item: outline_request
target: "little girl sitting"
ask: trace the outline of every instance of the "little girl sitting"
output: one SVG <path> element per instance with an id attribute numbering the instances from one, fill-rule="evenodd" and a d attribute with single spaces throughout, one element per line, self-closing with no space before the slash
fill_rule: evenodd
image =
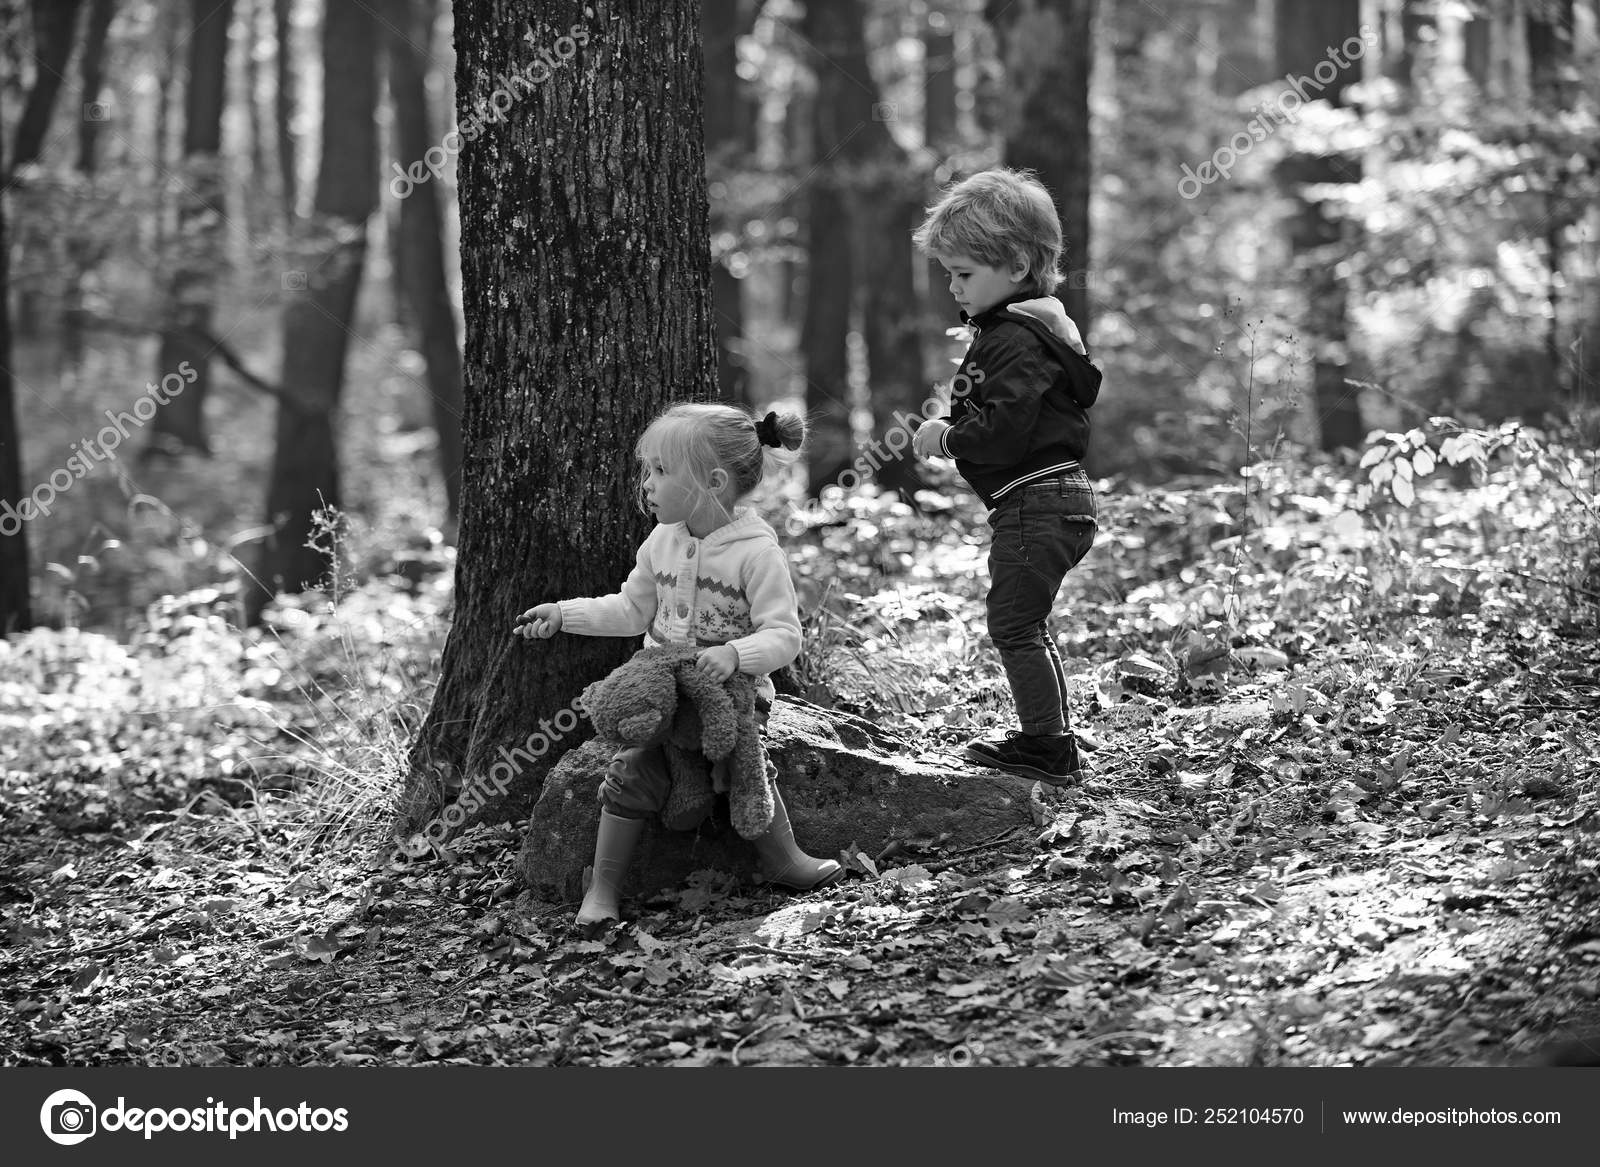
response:
<path id="1" fill-rule="evenodd" d="M 759 422 L 743 409 L 721 404 L 679 404 L 650 424 L 635 448 L 642 468 L 641 499 L 659 523 L 638 550 L 636 564 L 618 594 L 539 604 L 521 615 L 517 631 L 526 637 L 549 638 L 559 631 L 580 635 L 632 636 L 644 633 L 649 644 L 699 644 L 696 667 L 719 682 L 739 671 L 758 677 L 757 708 L 764 723 L 775 694 L 768 674 L 795 660 L 802 645 L 797 599 L 786 559 L 772 527 L 750 509 L 735 505 L 758 485 L 778 450 L 797 451 L 806 436 L 803 418 L 770 412 Z M 659 747 L 618 750 L 599 789 L 602 805 L 590 886 L 577 917 L 579 926 L 618 920 L 620 889 L 645 819 L 663 809 L 671 787 L 665 757 Z M 781 796 L 774 790 L 775 813 L 769 831 L 754 842 L 766 880 L 796 890 L 811 890 L 841 876 L 838 862 L 811 857 L 798 847 Z"/>

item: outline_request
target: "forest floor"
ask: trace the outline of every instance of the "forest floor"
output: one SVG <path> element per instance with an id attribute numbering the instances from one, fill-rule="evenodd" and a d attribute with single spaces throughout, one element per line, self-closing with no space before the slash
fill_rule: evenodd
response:
<path id="1" fill-rule="evenodd" d="M 628 910 L 626 923 L 597 938 L 574 931 L 571 906 L 534 903 L 514 882 L 518 824 L 473 827 L 432 860 L 395 864 L 385 826 L 396 765 L 440 647 L 447 576 L 409 593 L 377 582 L 330 605 L 286 606 L 270 635 L 233 630 L 199 596 L 173 600 L 124 641 L 80 630 L 40 630 L 0 643 L 0 976 L 0 1063 L 11 1065 L 674 1064 L 1309 1066 L 1515 1065 L 1600 1054 L 1600 634 L 1585 592 L 1546 586 L 1559 567 L 1527 524 L 1497 544 L 1482 520 L 1517 501 L 1490 480 L 1446 489 L 1382 524 L 1344 519 L 1328 481 L 1265 493 L 1252 531 L 1233 530 L 1237 488 L 1149 491 L 1108 505 L 1102 544 L 1067 585 L 1062 626 L 1083 724 L 1099 744 L 1085 782 L 1045 801 L 1035 825 L 957 852 L 908 842 L 847 856 L 848 880 L 810 895 L 787 896 L 709 872 Z M 794 540 L 809 634 L 798 677 L 808 693 L 892 724 L 930 758 L 1000 721 L 1006 705 L 997 663 L 982 641 L 980 515 L 935 493 L 923 514 L 866 493 L 808 521 Z M 1521 577 L 1487 570 L 1484 559 L 1520 564 Z"/>

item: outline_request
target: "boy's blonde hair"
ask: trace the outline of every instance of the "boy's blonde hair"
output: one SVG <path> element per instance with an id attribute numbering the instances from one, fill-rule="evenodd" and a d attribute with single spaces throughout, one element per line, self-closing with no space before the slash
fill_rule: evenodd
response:
<path id="1" fill-rule="evenodd" d="M 671 406 L 650 424 L 636 443 L 636 455 L 642 462 L 654 457 L 671 469 L 687 465 L 692 479 L 709 490 L 710 472 L 719 467 L 726 470 L 736 499 L 753 492 L 770 467 L 793 458 L 804 442 L 807 428 L 803 417 L 792 413 L 771 414 L 774 434 L 781 446 L 764 445 L 757 434 L 765 422 L 742 407 L 716 403 L 684 403 Z M 643 508 L 644 492 L 641 481 L 639 496 Z"/>
<path id="2" fill-rule="evenodd" d="M 1059 265 L 1064 250 L 1061 228 L 1052 196 L 1031 171 L 1000 168 L 977 173 L 946 188 L 912 238 L 919 248 L 935 256 L 967 256 L 989 266 L 1008 269 L 1019 256 L 1027 264 L 1029 281 L 1044 295 L 1053 292 L 1063 277 Z"/>

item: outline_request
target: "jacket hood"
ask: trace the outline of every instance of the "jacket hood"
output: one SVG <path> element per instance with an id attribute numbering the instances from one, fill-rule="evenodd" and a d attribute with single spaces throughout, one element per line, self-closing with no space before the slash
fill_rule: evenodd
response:
<path id="1" fill-rule="evenodd" d="M 1004 306 L 1002 314 L 1014 317 L 1021 316 L 1041 324 L 1057 339 L 1079 354 L 1087 357 L 1087 351 L 1076 324 L 1066 313 L 1060 300 L 1051 295 L 1013 302 Z"/>
<path id="2" fill-rule="evenodd" d="M 1096 401 L 1102 377 L 1100 370 L 1090 361 L 1078 327 L 1067 314 L 1061 301 L 1053 295 L 1037 296 L 1026 294 L 1003 302 L 974 317 L 962 312 L 962 320 L 982 329 L 1003 321 L 1009 321 L 1026 327 L 1040 339 L 1070 374 L 1072 397 L 1080 407 L 1087 409 Z"/>

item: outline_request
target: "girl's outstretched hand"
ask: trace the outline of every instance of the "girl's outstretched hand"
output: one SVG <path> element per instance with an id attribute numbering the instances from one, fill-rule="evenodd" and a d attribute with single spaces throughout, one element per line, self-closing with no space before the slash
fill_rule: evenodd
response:
<path id="1" fill-rule="evenodd" d="M 536 637 L 541 638 L 550 638 L 560 630 L 562 622 L 559 604 L 547 603 L 538 605 L 526 611 L 519 616 L 514 626 L 514 633 L 529 639 Z"/>
<path id="2" fill-rule="evenodd" d="M 696 669 L 707 675 L 713 680 L 720 682 L 728 679 L 738 668 L 739 663 L 737 650 L 728 645 L 719 645 L 702 650 L 696 658 Z"/>

